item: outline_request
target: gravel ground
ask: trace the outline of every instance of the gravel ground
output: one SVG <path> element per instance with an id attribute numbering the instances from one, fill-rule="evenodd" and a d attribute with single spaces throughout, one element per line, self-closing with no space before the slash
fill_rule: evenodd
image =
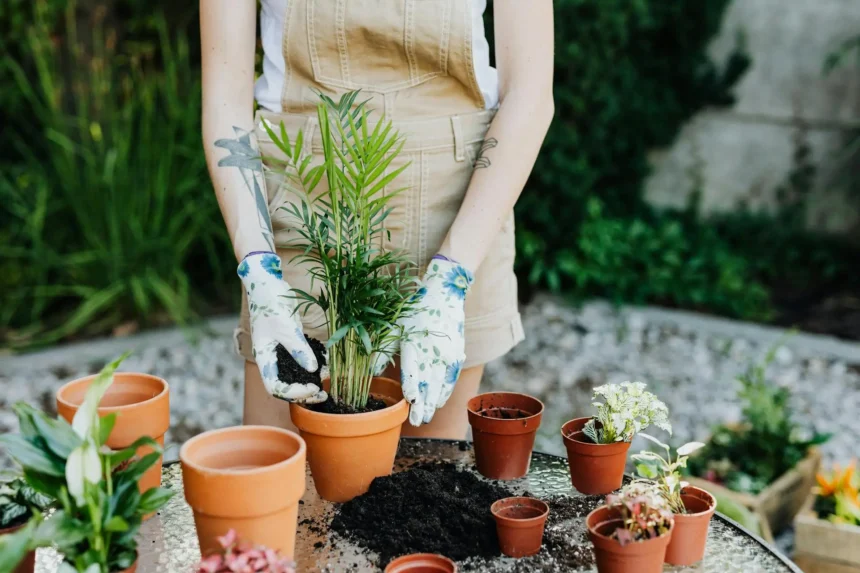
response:
<path id="1" fill-rule="evenodd" d="M 750 364 L 761 359 L 781 335 L 779 331 L 734 322 L 654 309 L 616 309 L 598 301 L 576 309 L 551 296 L 539 297 L 522 310 L 527 339 L 505 357 L 488 365 L 483 388 L 526 392 L 543 400 L 546 409 L 536 448 L 551 453 L 564 454 L 558 431 L 563 421 L 590 413 L 590 389 L 602 383 L 641 379 L 668 404 L 674 428 L 673 444 L 706 437 L 714 424 L 739 418 L 735 377 Z M 0 432 L 15 431 L 18 424 L 9 406 L 21 399 L 53 412 L 55 390 L 65 381 L 96 371 L 123 348 L 139 348 L 122 369 L 150 372 L 168 380 L 171 385 L 172 426 L 167 438 L 169 459 L 177 456 L 177 444 L 203 430 L 242 423 L 242 362 L 234 353 L 227 321 L 221 320 L 215 334 L 200 336 L 194 343 L 174 332 L 150 334 L 124 340 L 100 341 L 27 357 L 0 357 Z M 826 458 L 845 461 L 857 455 L 860 438 L 860 344 L 801 334 L 789 338 L 776 350 L 776 359 L 767 372 L 774 383 L 792 388 L 798 420 L 835 436 L 823 449 Z M 8 464 L 0 452 L 0 467 Z"/>

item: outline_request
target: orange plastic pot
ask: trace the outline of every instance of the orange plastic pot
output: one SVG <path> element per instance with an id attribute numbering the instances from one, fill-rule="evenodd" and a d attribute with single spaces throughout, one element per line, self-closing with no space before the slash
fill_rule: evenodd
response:
<path id="1" fill-rule="evenodd" d="M 205 432 L 187 441 L 180 450 L 185 497 L 192 509 L 201 552 L 204 556 L 219 550 L 218 538 L 233 528 L 240 539 L 254 545 L 263 545 L 291 558 L 294 553 L 298 506 L 306 488 L 306 448 L 304 440 L 293 432 L 270 426 L 240 426 Z"/>
<path id="2" fill-rule="evenodd" d="M 386 402 L 389 406 L 381 410 L 358 414 L 331 414 L 315 412 L 297 404 L 290 404 L 291 418 L 307 444 L 308 460 L 316 490 L 323 499 L 335 502 L 344 502 L 366 492 L 374 478 L 391 474 L 400 437 L 401 426 L 408 416 L 408 405 L 402 394 L 400 384 L 390 379 L 378 377 L 371 382 L 371 395 Z"/>
<path id="3" fill-rule="evenodd" d="M 147 373 L 114 373 L 114 380 L 101 400 L 98 410 L 99 415 L 103 417 L 112 413 L 117 413 L 115 425 L 106 443 L 111 449 L 118 450 L 129 446 L 141 437 L 148 436 L 163 446 L 165 433 L 170 426 L 169 387 L 165 380 Z M 58 414 L 70 423 L 84 399 L 87 389 L 95 376 L 88 376 L 67 383 L 58 390 L 56 398 Z M 162 457 L 140 478 L 139 487 L 141 492 L 161 485 Z M 153 451 L 148 446 L 138 449 L 137 455 L 142 456 Z"/>
<path id="4" fill-rule="evenodd" d="M 629 543 L 623 546 L 610 536 L 623 523 L 616 512 L 605 506 L 601 506 L 590 513 L 586 519 L 589 539 L 593 543 L 598 573 L 659 573 L 663 571 L 663 565 L 667 547 L 672 538 L 673 526 L 670 526 L 669 532 L 657 538 Z"/>
<path id="5" fill-rule="evenodd" d="M 12 572 L 13 573 L 33 573 L 35 568 L 35 551 L 30 551 Z M 9 534 L 11 534 L 15 532 L 26 524 L 22 524 L 18 526 L 0 529 L 0 537 Z"/>
<path id="6" fill-rule="evenodd" d="M 674 519 L 675 523 L 671 541 L 668 546 L 664 562 L 674 565 L 691 565 L 703 559 L 705 551 L 710 522 L 715 512 L 717 502 L 713 495 L 702 489 L 688 485 L 681 491 L 681 497 L 687 511 L 685 514 L 675 514 Z"/>
<path id="7" fill-rule="evenodd" d="M 508 480 L 523 477 L 528 473 L 536 432 L 540 425 L 544 406 L 542 402 L 525 394 L 506 392 L 494 392 L 477 395 L 467 403 L 468 417 L 473 433 L 476 467 L 481 474 L 491 479 Z"/>
<path id="8" fill-rule="evenodd" d="M 585 417 L 569 421 L 562 426 L 561 433 L 567 452 L 572 485 L 581 493 L 589 495 L 601 495 L 610 493 L 620 488 L 622 484 L 627 455 L 631 444 L 627 442 L 618 442 L 610 444 L 594 444 L 581 430 L 591 418 Z"/>
<path id="9" fill-rule="evenodd" d="M 496 522 L 498 539 L 501 550 L 507 556 L 517 558 L 533 555 L 540 551 L 545 525 L 550 510 L 546 503 L 537 499 L 525 497 L 512 497 L 499 500 L 492 504 L 491 512 Z"/>
<path id="10" fill-rule="evenodd" d="M 385 573 L 456 573 L 458 569 L 455 563 L 450 559 L 441 555 L 424 553 L 403 556 L 392 561 L 388 565 L 385 569 Z"/>

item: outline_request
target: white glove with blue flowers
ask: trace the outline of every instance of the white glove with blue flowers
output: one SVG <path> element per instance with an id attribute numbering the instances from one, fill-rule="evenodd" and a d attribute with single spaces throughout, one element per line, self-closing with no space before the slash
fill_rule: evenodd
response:
<path id="1" fill-rule="evenodd" d="M 437 409 L 442 407 L 450 396 L 459 377 L 465 357 L 464 323 L 465 317 L 465 297 L 474 279 L 472 273 L 461 265 L 441 255 L 436 255 L 431 261 L 417 294 L 420 298 L 417 312 L 402 320 L 400 326 L 408 336 L 401 344 L 401 377 L 404 396 L 411 404 L 409 419 L 411 424 L 415 426 L 430 422 Z"/>
<path id="2" fill-rule="evenodd" d="M 295 314 L 295 305 L 289 284 L 283 278 L 280 258 L 273 252 L 254 252 L 247 255 L 239 265 L 237 272 L 245 288 L 249 305 L 253 353 L 266 389 L 271 395 L 292 402 L 311 404 L 325 402 L 328 394 L 315 384 L 286 383 L 278 379 L 276 347 L 280 343 L 298 364 L 309 372 L 315 372 L 318 368 L 318 362 L 303 333 L 299 319 Z"/>

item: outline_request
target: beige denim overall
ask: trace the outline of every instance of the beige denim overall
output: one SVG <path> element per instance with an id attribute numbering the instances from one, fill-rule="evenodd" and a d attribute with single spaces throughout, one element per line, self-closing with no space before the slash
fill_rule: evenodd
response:
<path id="1" fill-rule="evenodd" d="M 258 112 L 257 135 L 263 156 L 281 155 L 260 124 L 264 118 L 276 126 L 283 121 L 292 141 L 299 130 L 304 132 L 305 149 L 316 157 L 313 165 L 322 161 L 322 151 L 316 116 L 317 90 L 337 99 L 344 92 L 360 89 L 374 120 L 390 119 L 405 137 L 405 146 L 390 170 L 409 162 L 409 166 L 391 185 L 391 189 L 407 188 L 390 202 L 393 210 L 384 224 L 390 233 L 388 247 L 406 248 L 422 272 L 432 256 L 437 253 L 463 201 L 473 170 L 474 163 L 494 112 L 487 111 L 473 70 L 471 0 L 289 0 L 285 21 L 283 50 L 287 73 L 281 99 L 284 113 Z M 524 337 L 517 307 L 517 284 L 513 269 L 515 250 L 513 214 L 511 214 L 479 269 L 465 305 L 466 368 L 481 365 L 504 354 Z M 296 198 L 272 171 L 267 174 L 267 187 L 276 241 L 284 266 L 284 277 L 293 288 L 310 289 L 307 270 L 290 261 L 297 251 L 280 247 L 295 235 L 295 225 L 280 207 Z M 253 362 L 248 311 L 244 300 L 237 343 L 241 356 Z M 315 307 L 301 317 L 307 335 L 324 340 L 326 336 L 322 311 Z"/>

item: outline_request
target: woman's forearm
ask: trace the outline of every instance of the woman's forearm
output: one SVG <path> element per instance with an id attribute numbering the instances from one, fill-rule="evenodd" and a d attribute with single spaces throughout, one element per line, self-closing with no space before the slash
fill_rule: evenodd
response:
<path id="1" fill-rule="evenodd" d="M 475 271 L 487 254 L 520 195 L 532 169 L 554 113 L 552 94 L 553 56 L 553 21 L 552 0 L 494 0 L 496 52 L 500 83 L 500 107 L 489 129 L 465 198 L 440 251 L 444 255 Z"/>
<path id="2" fill-rule="evenodd" d="M 254 251 L 266 251 L 274 249 L 263 174 L 254 132 L 253 115 L 254 57 L 256 38 L 256 3 L 252 0 L 201 0 L 201 43 L 203 98 L 203 144 L 210 175 L 237 260 Z"/>

